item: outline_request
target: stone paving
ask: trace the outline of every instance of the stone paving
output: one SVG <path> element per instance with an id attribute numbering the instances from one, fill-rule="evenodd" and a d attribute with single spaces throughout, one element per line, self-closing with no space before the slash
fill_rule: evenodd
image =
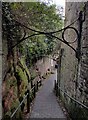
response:
<path id="1" fill-rule="evenodd" d="M 48 79 L 44 81 L 43 85 L 40 89 L 36 96 L 34 103 L 33 109 L 31 113 L 30 118 L 58 118 L 60 120 L 60 119 L 62 120 L 66 120 L 66 117 L 63 112 L 58 103 L 56 99 L 56 95 L 55 97 L 53 90 L 54 86 L 54 81 L 56 78 L 56 71 L 54 75 L 53 73 Z"/>

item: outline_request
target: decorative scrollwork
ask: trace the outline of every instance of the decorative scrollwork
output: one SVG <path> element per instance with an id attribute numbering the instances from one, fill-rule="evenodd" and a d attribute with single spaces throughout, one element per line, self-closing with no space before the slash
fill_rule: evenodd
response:
<path id="1" fill-rule="evenodd" d="M 66 27 L 62 33 L 62 36 L 63 40 L 69 44 L 75 43 L 79 37 L 79 34 L 77 29 L 73 27 L 68 27 L 67 29 Z M 65 31 L 67 30 L 70 29 L 74 30 L 77 36 L 77 37 L 74 41 L 70 42 L 69 43 L 66 39 L 65 41 Z"/>
<path id="2" fill-rule="evenodd" d="M 55 32 L 44 32 L 37 30 L 33 30 L 35 29 L 29 28 L 29 27 L 24 25 L 21 23 L 17 21 L 15 21 L 18 25 L 24 29 L 24 34 L 22 39 L 16 44 L 11 48 L 13 48 L 17 45 L 21 43 L 23 41 L 30 37 L 31 37 L 41 34 L 51 37 L 55 38 L 62 42 L 68 46 L 73 50 L 74 50 L 75 54 L 76 52 L 76 57 L 79 61 L 80 60 L 81 50 L 80 52 L 81 48 L 81 44 L 80 46 L 81 42 L 81 38 L 82 28 L 82 24 L 84 21 L 82 19 L 82 11 L 80 11 L 79 16 L 79 18 L 75 21 L 66 27 L 62 29 Z M 65 34 L 66 30 L 68 30 L 69 29 L 74 30 L 75 34 L 76 32 L 77 37 L 74 41 L 70 42 L 68 42 L 65 38 Z M 74 27 L 70 26 L 73 24 L 77 21 L 78 19 L 79 21 L 79 31 Z M 26 33 L 25 29 L 29 30 L 33 32 L 34 32 L 34 34 L 27 36 L 26 37 Z M 62 39 L 54 35 L 54 34 L 58 32 L 62 32 Z M 77 48 L 75 49 L 71 44 L 75 43 L 76 41 L 77 43 Z"/>

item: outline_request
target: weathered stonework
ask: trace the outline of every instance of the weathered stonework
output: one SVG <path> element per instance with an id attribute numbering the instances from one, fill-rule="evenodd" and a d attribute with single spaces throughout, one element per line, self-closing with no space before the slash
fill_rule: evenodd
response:
<path id="1" fill-rule="evenodd" d="M 66 4 L 65 23 L 65 27 L 70 24 L 76 20 L 77 20 L 72 26 L 76 28 L 79 32 L 79 20 L 76 19 L 79 17 L 79 12 L 81 11 L 85 11 L 85 21 L 83 23 L 82 30 L 81 47 L 81 51 L 82 55 L 79 64 L 74 51 L 66 45 L 64 44 L 62 44 L 62 47 L 64 50 L 61 60 L 61 71 L 60 86 L 62 89 L 72 97 L 76 99 L 87 106 L 88 104 L 88 2 L 86 3 L 81 3 L 83 2 L 78 3 L 68 2 Z M 74 40 L 76 36 L 73 32 L 72 30 L 68 30 L 65 35 L 65 39 L 70 42 L 74 41 Z M 67 108 L 70 106 L 72 107 L 72 103 L 68 97 L 66 96 L 61 92 L 61 94 L 65 103 Z M 73 43 L 72 45 L 76 50 L 77 44 L 77 43 Z"/>
<path id="2" fill-rule="evenodd" d="M 2 86 L 1 88 L 2 84 L 2 31 L 1 33 L 2 29 L 1 30 L 2 27 L 2 15 L 1 17 L 2 12 L 1 14 L 2 11 L 1 8 L 2 10 L 1 3 L 0 1 L 0 120 L 2 117 Z"/>
<path id="3" fill-rule="evenodd" d="M 76 73 L 77 75 L 77 65 L 78 63 L 75 52 L 69 47 L 67 45 L 63 44 L 62 43 L 62 48 L 64 48 L 64 51 L 62 56 L 61 65 L 61 88 L 63 85 L 63 88 L 69 95 L 74 96 L 75 96 L 76 90 L 76 82 L 75 82 L 77 78 Z M 79 16 L 80 6 L 84 3 L 74 3 L 70 2 L 72 3 L 66 3 L 66 12 L 65 17 L 66 15 L 65 22 L 65 26 L 69 25 L 70 24 L 75 21 L 76 21 L 72 26 L 76 28 L 77 30 L 78 28 L 78 20 L 77 20 Z M 65 39 L 70 42 L 74 41 L 76 38 L 77 37 L 73 30 L 69 29 L 70 30 L 66 32 L 65 35 Z M 76 50 L 77 44 L 77 42 L 73 43 L 71 44 Z"/>
<path id="4" fill-rule="evenodd" d="M 82 37 L 83 35 L 82 40 L 82 57 L 80 65 L 81 65 L 80 69 L 79 73 L 80 71 L 79 78 L 79 89 L 81 93 L 80 97 L 82 97 L 81 102 L 82 100 L 84 104 L 85 103 L 87 106 L 88 104 L 88 2 L 86 3 L 85 12 L 85 21 L 83 25 L 83 28 Z"/>

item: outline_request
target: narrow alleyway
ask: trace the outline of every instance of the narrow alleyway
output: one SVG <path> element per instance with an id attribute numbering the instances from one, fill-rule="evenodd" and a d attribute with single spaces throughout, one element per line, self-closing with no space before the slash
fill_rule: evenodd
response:
<path id="1" fill-rule="evenodd" d="M 56 72 L 55 70 L 55 74 L 51 74 L 51 76 L 46 80 L 45 81 L 43 84 L 42 88 L 40 88 L 39 92 L 37 94 L 35 99 L 33 108 L 31 113 L 30 118 L 63 118 L 63 120 L 66 120 L 66 117 L 63 112 L 58 103 L 56 99 L 56 95 L 55 97 L 53 90 L 54 86 L 54 81 L 56 78 Z"/>

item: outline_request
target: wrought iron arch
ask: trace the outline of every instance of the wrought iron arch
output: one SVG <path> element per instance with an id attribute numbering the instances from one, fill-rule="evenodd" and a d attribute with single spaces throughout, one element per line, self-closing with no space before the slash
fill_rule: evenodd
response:
<path id="1" fill-rule="evenodd" d="M 76 56 L 76 57 L 78 60 L 79 62 L 81 55 L 81 42 L 82 30 L 82 26 L 84 21 L 83 17 L 83 13 L 84 12 L 80 11 L 79 16 L 76 20 L 66 27 L 60 30 L 53 32 L 44 32 L 36 30 L 33 29 L 26 26 L 19 22 L 15 20 L 16 24 L 17 25 L 21 26 L 21 27 L 34 32 L 35 33 L 26 37 L 26 33 L 25 32 L 23 37 L 19 42 L 12 46 L 12 49 L 22 42 L 23 41 L 27 39 L 28 38 L 42 34 L 47 36 L 55 38 L 62 42 L 68 46 L 75 52 Z M 64 35 L 66 30 L 67 30 L 70 29 L 74 30 L 77 36 L 77 40 L 73 41 L 72 43 L 75 42 L 77 42 L 77 48 L 76 49 L 72 46 L 71 45 L 71 42 L 69 42 L 66 40 L 65 39 Z M 70 26 L 76 22 L 77 21 L 79 21 L 79 29 L 78 30 L 74 27 Z M 62 32 L 62 39 L 54 35 L 54 34 L 58 32 Z"/>

